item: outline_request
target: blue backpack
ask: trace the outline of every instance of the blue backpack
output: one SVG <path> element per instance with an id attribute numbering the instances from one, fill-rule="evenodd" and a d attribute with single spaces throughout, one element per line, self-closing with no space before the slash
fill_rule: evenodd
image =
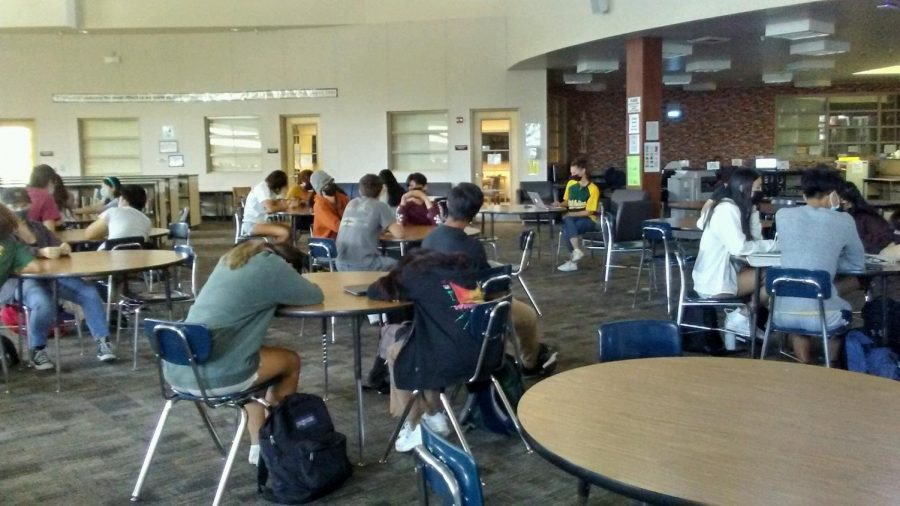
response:
<path id="1" fill-rule="evenodd" d="M 326 407 L 321 398 L 310 394 L 295 393 L 285 398 L 272 412 L 259 431 L 260 457 L 258 472 L 258 491 L 265 500 L 285 504 L 303 504 L 319 498 L 340 487 L 352 473 L 352 467 L 347 457 L 345 436 L 335 431 Z"/>
<path id="2" fill-rule="evenodd" d="M 874 375 L 893 379 L 900 380 L 900 368 L 898 368 L 898 357 L 889 347 L 877 347 L 872 339 L 860 330 L 852 330 L 846 335 L 844 347 L 847 361 L 847 368 L 851 371 Z"/>

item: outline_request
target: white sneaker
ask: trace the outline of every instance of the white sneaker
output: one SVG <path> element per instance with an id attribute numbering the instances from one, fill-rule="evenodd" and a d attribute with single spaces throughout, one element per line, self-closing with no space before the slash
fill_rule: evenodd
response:
<path id="1" fill-rule="evenodd" d="M 574 249 L 572 253 L 571 254 L 571 261 L 576 263 L 582 259 L 585 256 L 583 251 L 580 249 Z"/>
<path id="2" fill-rule="evenodd" d="M 257 445 L 251 445 L 249 451 L 248 459 L 249 463 L 255 466 L 258 466 L 259 457 L 260 453 L 260 447 L 257 443 Z"/>
<path id="3" fill-rule="evenodd" d="M 560 271 L 564 272 L 568 272 L 577 271 L 578 267 L 576 263 L 570 260 L 560 265 L 557 269 Z"/>
<path id="4" fill-rule="evenodd" d="M 725 329 L 739 335 L 747 337 L 750 336 L 750 332 L 749 325 L 750 327 L 749 317 L 741 313 L 740 310 L 734 309 L 730 310 L 726 309 Z"/>
<path id="5" fill-rule="evenodd" d="M 422 434 L 420 426 L 418 425 L 413 429 L 409 421 L 406 421 L 402 427 L 395 442 L 395 450 L 400 453 L 409 452 L 422 443 Z"/>
<path id="6" fill-rule="evenodd" d="M 442 436 L 445 436 L 449 435 L 451 430 L 448 417 L 442 412 L 438 412 L 432 415 L 427 414 L 423 415 L 423 420 L 428 426 L 432 430 Z"/>

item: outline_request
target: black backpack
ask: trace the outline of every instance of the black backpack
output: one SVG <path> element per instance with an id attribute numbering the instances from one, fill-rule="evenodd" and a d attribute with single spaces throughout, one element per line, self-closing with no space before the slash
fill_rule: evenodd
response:
<path id="1" fill-rule="evenodd" d="M 879 346 L 890 346 L 896 351 L 900 351 L 900 302 L 890 298 L 884 300 L 879 296 L 865 303 L 861 311 L 864 324 L 865 334 L 872 337 Z M 883 311 L 883 304 L 886 304 L 886 311 Z M 887 333 L 885 333 L 885 324 L 887 324 Z M 888 318 L 885 323 L 885 314 Z"/>
<path id="2" fill-rule="evenodd" d="M 260 430 L 260 458 L 258 472 L 258 491 L 266 500 L 284 504 L 303 504 L 319 498 L 338 488 L 352 473 L 352 467 L 347 457 L 345 436 L 335 431 L 326 407 L 321 398 L 310 394 L 295 393 L 285 398 L 272 412 Z"/>

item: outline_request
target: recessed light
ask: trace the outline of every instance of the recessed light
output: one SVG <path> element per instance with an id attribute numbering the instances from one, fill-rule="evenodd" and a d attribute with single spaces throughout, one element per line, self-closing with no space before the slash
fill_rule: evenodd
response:
<path id="1" fill-rule="evenodd" d="M 731 69 L 731 58 L 721 58 L 719 59 L 706 59 L 689 61 L 686 65 L 685 71 L 689 72 L 716 72 Z"/>
<path id="2" fill-rule="evenodd" d="M 90 31 L 82 29 L 84 30 L 79 30 L 79 33 L 82 34 L 89 34 L 89 32 Z"/>
<path id="3" fill-rule="evenodd" d="M 563 80 L 565 84 L 587 84 L 592 82 L 593 76 L 592 74 L 578 73 L 563 73 Z"/>
<path id="4" fill-rule="evenodd" d="M 762 79 L 764 83 L 769 84 L 788 83 L 793 80 L 793 74 L 789 72 L 768 72 L 762 74 Z"/>
<path id="5" fill-rule="evenodd" d="M 873 69 L 857 72 L 854 73 L 854 75 L 896 75 L 900 74 L 900 65 L 891 66 Z"/>
<path id="6" fill-rule="evenodd" d="M 810 40 L 796 41 L 791 43 L 790 50 L 790 54 L 794 55 L 823 56 L 846 53 L 850 50 L 850 42 L 828 39 L 814 39 Z"/>
<path id="7" fill-rule="evenodd" d="M 834 23 L 826 21 L 810 18 L 788 19 L 770 22 L 766 25 L 765 34 L 766 37 L 779 38 L 790 40 L 800 40 L 812 38 L 823 37 L 834 34 Z"/>
<path id="8" fill-rule="evenodd" d="M 238 28 L 231 28 L 230 31 L 233 32 L 237 32 L 241 30 Z"/>
<path id="9" fill-rule="evenodd" d="M 671 74 L 663 74 L 663 85 L 685 85 L 690 83 L 693 75 L 686 73 L 675 73 Z"/>
<path id="10" fill-rule="evenodd" d="M 797 72 L 835 69 L 835 60 L 831 59 L 805 59 L 789 63 L 786 66 L 786 71 Z"/>

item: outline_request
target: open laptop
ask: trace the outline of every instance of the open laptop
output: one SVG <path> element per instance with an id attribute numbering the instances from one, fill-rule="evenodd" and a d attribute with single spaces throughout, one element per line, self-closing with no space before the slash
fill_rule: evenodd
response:
<path id="1" fill-rule="evenodd" d="M 544 202 L 538 193 L 530 190 L 527 194 L 535 207 L 539 209 L 547 209 L 548 207 Z"/>

